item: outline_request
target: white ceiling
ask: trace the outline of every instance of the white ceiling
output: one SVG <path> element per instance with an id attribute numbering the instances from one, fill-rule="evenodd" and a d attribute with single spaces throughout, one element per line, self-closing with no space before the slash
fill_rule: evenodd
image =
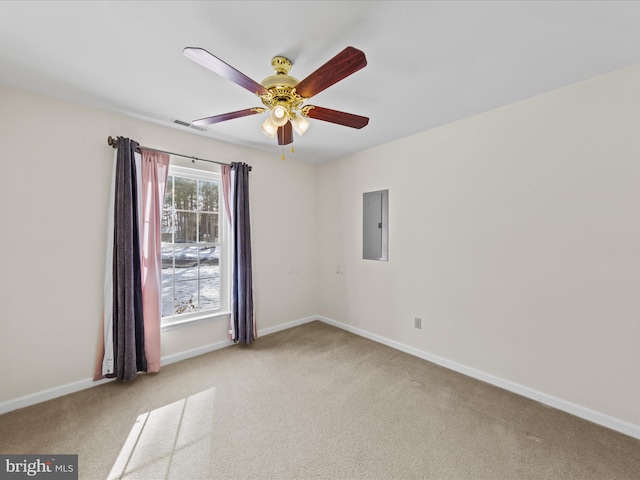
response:
<path id="1" fill-rule="evenodd" d="M 370 123 L 362 131 L 315 120 L 303 138 L 294 134 L 295 158 L 316 163 L 359 151 L 614 70 L 640 62 L 640 2 L 630 1 L 352 1 L 201 1 L 44 1 L 0 1 L 0 83 L 171 125 L 174 119 L 186 121 L 261 105 L 259 98 L 182 56 L 183 47 L 202 47 L 258 82 L 273 73 L 269 62 L 274 55 L 285 55 L 294 62 L 290 74 L 301 80 L 348 45 L 365 52 L 368 66 L 317 95 L 310 103 L 370 117 Z M 254 115 L 209 126 L 205 136 L 281 155 L 281 147 L 259 131 L 263 116 Z M 187 127 L 176 127 L 199 135 L 204 134 Z M 127 136 L 127 132 L 104 132 L 108 134 Z"/>

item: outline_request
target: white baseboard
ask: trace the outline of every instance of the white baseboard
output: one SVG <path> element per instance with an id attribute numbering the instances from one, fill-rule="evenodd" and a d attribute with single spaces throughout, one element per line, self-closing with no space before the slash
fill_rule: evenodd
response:
<path id="1" fill-rule="evenodd" d="M 307 323 L 314 321 L 319 320 L 319 318 L 316 314 L 312 316 L 306 317 L 300 319 L 277 325 L 276 326 L 258 330 L 258 337 L 263 336 L 280 331 L 284 330 Z"/>
<path id="2" fill-rule="evenodd" d="M 82 380 L 40 391 L 0 403 L 0 414 L 5 413 L 49 400 L 112 381 L 114 379 L 108 378 L 95 381 L 91 378 L 87 378 Z"/>
<path id="3" fill-rule="evenodd" d="M 161 366 L 165 366 L 174 363 L 207 353 L 234 345 L 230 339 L 218 342 L 182 352 L 165 356 L 161 358 Z"/>
<path id="4" fill-rule="evenodd" d="M 640 425 L 633 424 L 567 401 L 458 363 L 403 344 L 369 332 L 320 315 L 314 315 L 263 329 L 258 329 L 258 337 L 263 336 L 317 320 L 423 359 L 460 373 L 563 411 L 605 427 L 635 438 L 640 439 Z M 98 381 L 88 378 L 82 380 L 59 386 L 0 403 L 0 414 L 5 413 L 109 382 L 114 379 L 103 379 Z M 161 365 L 167 365 L 233 345 L 231 341 L 225 340 L 194 349 L 162 357 Z"/>
<path id="5" fill-rule="evenodd" d="M 323 322 L 412 355 L 457 372 L 541 403 L 605 427 L 635 438 L 640 439 L 640 425 L 633 424 L 547 394 L 516 383 L 478 370 L 447 359 L 403 344 L 369 332 L 337 321 L 323 316 L 315 317 Z"/>
<path id="6" fill-rule="evenodd" d="M 0 403 L 0 414 L 5 413 L 49 400 L 115 380 L 111 378 L 94 381 L 91 377 L 78 381 L 37 392 L 13 399 Z M 233 345 L 233 341 L 225 340 L 193 349 L 165 356 L 161 360 L 161 366 L 165 366 L 171 364 Z M 263 336 L 316 320 L 318 316 L 311 316 L 281 324 L 276 326 L 258 330 L 258 336 Z"/>
<path id="7" fill-rule="evenodd" d="M 190 350 L 166 356 L 161 359 L 161 366 L 163 366 L 197 356 L 230 346 L 235 345 L 230 339 L 222 341 L 200 347 Z M 317 316 L 312 316 L 288 322 L 264 329 L 258 329 L 258 337 L 263 336 L 316 320 L 317 320 Z"/>
<path id="8" fill-rule="evenodd" d="M 106 378 L 96 381 L 91 378 L 84 379 L 30 394 L 0 403 L 0 414 L 2 414 L 59 397 L 116 380 L 112 378 Z M 194 349 L 162 357 L 161 364 L 163 366 L 216 350 L 222 348 L 233 345 L 233 342 L 227 340 L 207 345 Z"/>

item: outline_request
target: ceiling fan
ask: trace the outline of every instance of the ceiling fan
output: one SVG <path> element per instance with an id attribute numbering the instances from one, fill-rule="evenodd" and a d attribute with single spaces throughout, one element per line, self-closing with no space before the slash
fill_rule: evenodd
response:
<path id="1" fill-rule="evenodd" d="M 287 145 L 293 142 L 293 129 L 300 136 L 309 128 L 310 124 L 306 119 L 311 118 L 359 129 L 367 125 L 369 118 L 313 105 L 303 105 L 308 99 L 364 67 L 367 63 L 364 52 L 352 47 L 347 47 L 300 82 L 287 74 L 293 64 L 288 58 L 281 56 L 273 57 L 271 64 L 276 73 L 258 83 L 202 48 L 186 47 L 183 52 L 186 57 L 206 68 L 248 90 L 260 98 L 264 106 L 241 110 L 199 119 L 191 123 L 197 126 L 205 126 L 233 119 L 261 113 L 269 110 L 269 116 L 262 125 L 262 131 L 271 138 L 277 137 L 278 145 Z"/>

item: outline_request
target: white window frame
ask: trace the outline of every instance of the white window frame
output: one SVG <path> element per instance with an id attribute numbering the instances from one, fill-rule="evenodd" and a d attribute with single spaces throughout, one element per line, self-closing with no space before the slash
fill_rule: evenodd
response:
<path id="1" fill-rule="evenodd" d="M 231 248 L 230 235 L 230 228 L 225 206 L 225 201 L 222 190 L 222 177 L 220 173 L 201 169 L 170 165 L 168 175 L 197 180 L 212 181 L 219 183 L 218 209 L 219 221 L 219 239 L 218 243 L 221 247 L 219 260 L 220 280 L 219 305 L 217 309 L 177 315 L 161 318 L 161 329 L 165 330 L 195 322 L 228 316 L 230 312 L 230 283 L 231 273 L 230 252 Z M 169 244 L 162 242 L 162 247 Z"/>

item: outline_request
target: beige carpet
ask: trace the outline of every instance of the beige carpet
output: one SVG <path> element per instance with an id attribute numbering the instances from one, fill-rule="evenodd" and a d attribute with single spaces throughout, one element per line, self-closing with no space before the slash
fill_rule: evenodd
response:
<path id="1" fill-rule="evenodd" d="M 129 385 L 114 382 L 0 416 L 0 453 L 78 454 L 80 479 L 173 479 L 535 479 L 640 479 L 640 441 L 609 430 L 322 323 L 314 322 L 257 339 L 252 347 L 235 346 L 165 367 L 159 374 L 140 377 Z"/>

